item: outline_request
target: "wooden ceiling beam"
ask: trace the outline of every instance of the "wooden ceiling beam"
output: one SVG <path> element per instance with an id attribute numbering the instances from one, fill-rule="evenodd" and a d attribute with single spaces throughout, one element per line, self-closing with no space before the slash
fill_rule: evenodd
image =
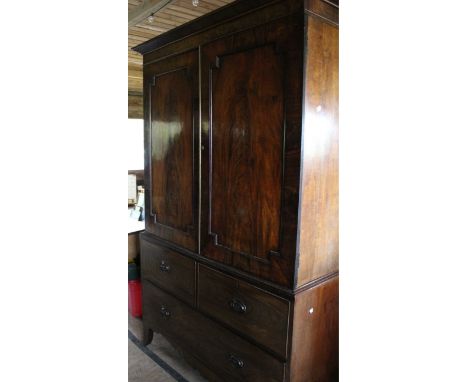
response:
<path id="1" fill-rule="evenodd" d="M 141 97 L 143 96 L 143 92 L 135 91 L 133 91 L 129 90 L 128 93 L 129 96 Z"/>
<path id="2" fill-rule="evenodd" d="M 172 4 L 170 5 L 169 5 L 165 11 L 168 13 L 169 9 L 170 10 L 174 12 L 179 12 L 179 14 L 183 14 L 190 15 L 194 17 L 199 17 L 203 15 L 204 14 L 203 10 L 199 10 L 198 7 L 192 7 L 195 9 L 187 8 L 186 8 Z"/>
<path id="3" fill-rule="evenodd" d="M 128 28 L 136 25 L 143 20 L 148 17 L 152 14 L 158 11 L 171 2 L 173 0 L 145 0 L 142 4 L 136 7 L 129 12 L 128 19 Z"/>
<path id="4" fill-rule="evenodd" d="M 128 72 L 128 78 L 137 79 L 139 80 L 143 78 L 143 71 L 141 70 L 133 70 L 129 69 Z"/>
<path id="5" fill-rule="evenodd" d="M 130 57 L 128 59 L 129 63 L 137 65 L 140 64 L 142 64 L 142 59 L 137 59 Z"/>

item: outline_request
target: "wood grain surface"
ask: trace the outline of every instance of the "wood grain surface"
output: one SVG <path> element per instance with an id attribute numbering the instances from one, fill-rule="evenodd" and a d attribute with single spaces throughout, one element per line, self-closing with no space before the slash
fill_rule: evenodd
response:
<path id="1" fill-rule="evenodd" d="M 198 159 L 198 95 L 198 54 L 196 50 L 181 54 L 145 68 L 145 81 L 147 92 L 147 114 L 145 126 L 146 157 L 145 168 L 149 188 L 146 210 L 146 229 L 162 238 L 169 240 L 194 251 L 198 251 L 198 186 L 199 182 Z"/>
<path id="2" fill-rule="evenodd" d="M 200 265 L 198 279 L 198 307 L 201 311 L 227 325 L 236 331 L 271 350 L 277 355 L 285 360 L 287 355 L 289 311 L 290 306 L 289 301 L 273 295 L 251 285 L 207 267 Z"/>
<path id="3" fill-rule="evenodd" d="M 295 382 L 334 382 L 338 381 L 338 300 L 338 275 L 328 281 L 298 294 L 295 298 L 291 355 L 288 381 Z"/>
<path id="4" fill-rule="evenodd" d="M 155 245 L 150 243 L 145 240 L 141 240 L 141 277 L 151 282 L 179 298 L 190 305 L 195 305 L 196 289 L 196 261 L 164 247 Z"/>
<path id="5" fill-rule="evenodd" d="M 144 326 L 148 329 L 162 333 L 177 344 L 181 344 L 182 349 L 211 370 L 216 376 L 215 381 L 264 382 L 282 382 L 284 378 L 284 364 L 243 339 L 220 326 L 171 296 L 146 282 L 143 286 L 144 294 Z"/>
<path id="6" fill-rule="evenodd" d="M 294 15 L 208 43 L 202 47 L 202 88 L 202 200 L 201 253 L 205 256 L 282 285 L 292 287 L 294 277 L 299 189 L 302 85 L 302 15 Z"/>
<path id="7" fill-rule="evenodd" d="M 297 287 L 321 276 L 338 271 L 339 236 L 338 209 L 339 166 L 338 135 L 338 28 L 316 17 L 308 16 L 307 21 L 307 47 L 308 53 L 306 64 L 303 141 L 303 152 L 299 252 L 300 256 L 298 274 Z"/>

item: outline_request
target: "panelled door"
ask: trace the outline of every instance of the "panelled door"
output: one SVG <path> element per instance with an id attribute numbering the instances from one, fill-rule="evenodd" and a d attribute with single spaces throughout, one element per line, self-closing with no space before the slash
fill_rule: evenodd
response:
<path id="1" fill-rule="evenodd" d="M 198 49 L 168 58 L 145 66 L 144 71 L 146 108 L 145 113 L 145 173 L 148 197 L 146 197 L 146 230 L 168 241 L 198 253 L 199 157 L 199 80 Z"/>
<path id="2" fill-rule="evenodd" d="M 302 88 L 302 47 L 303 42 L 300 19 L 287 18 L 211 42 L 201 47 L 202 83 L 202 201 L 201 254 L 210 258 L 285 286 L 292 286 L 295 260 L 300 152 L 301 102 Z"/>

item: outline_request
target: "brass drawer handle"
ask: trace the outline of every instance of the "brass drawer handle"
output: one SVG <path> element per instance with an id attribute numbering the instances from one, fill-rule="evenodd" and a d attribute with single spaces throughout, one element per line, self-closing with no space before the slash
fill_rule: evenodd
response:
<path id="1" fill-rule="evenodd" d="M 229 354 L 229 360 L 233 366 L 239 369 L 243 368 L 244 366 L 244 361 L 232 354 Z"/>
<path id="2" fill-rule="evenodd" d="M 164 272 L 168 272 L 170 271 L 170 267 L 169 265 L 164 262 L 166 261 L 161 261 L 160 266 L 160 271 Z"/>
<path id="3" fill-rule="evenodd" d="M 161 315 L 165 318 L 169 318 L 171 315 L 170 311 L 163 305 L 160 310 Z"/>
<path id="4" fill-rule="evenodd" d="M 236 312 L 241 314 L 246 313 L 247 310 L 247 306 L 241 301 L 237 299 L 232 299 L 229 303 L 230 308 Z"/>

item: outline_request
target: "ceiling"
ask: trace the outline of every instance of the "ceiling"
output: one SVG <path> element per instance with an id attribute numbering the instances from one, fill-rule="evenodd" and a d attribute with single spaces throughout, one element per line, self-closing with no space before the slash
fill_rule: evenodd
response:
<path id="1" fill-rule="evenodd" d="M 129 25 L 138 22 L 133 26 L 129 26 L 128 31 L 128 80 L 129 102 L 129 117 L 130 115 L 130 95 L 136 99 L 133 104 L 138 101 L 138 97 L 142 95 L 142 57 L 139 53 L 132 51 L 131 48 L 137 45 L 174 28 L 221 7 L 234 1 L 235 0 L 199 0 L 199 4 L 196 8 L 192 3 L 192 0 L 174 0 L 170 1 L 152 0 L 128 0 L 128 11 L 133 21 Z M 150 24 L 145 15 L 162 5 L 165 5 L 160 9 L 154 13 L 154 19 Z"/>

